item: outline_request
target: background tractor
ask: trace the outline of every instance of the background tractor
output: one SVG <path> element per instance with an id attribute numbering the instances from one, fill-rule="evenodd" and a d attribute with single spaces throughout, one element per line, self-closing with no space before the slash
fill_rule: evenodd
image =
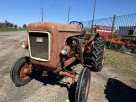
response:
<path id="1" fill-rule="evenodd" d="M 62 24 L 45 22 L 33 23 L 28 26 L 28 40 L 29 52 L 29 56 L 26 56 L 22 57 L 15 62 L 12 67 L 10 72 L 11 78 L 15 86 L 22 86 L 26 84 L 32 79 L 33 73 L 34 73 L 36 69 L 40 69 L 44 71 L 49 72 L 56 73 L 57 75 L 70 77 L 72 80 L 72 84 L 70 85 L 75 85 L 76 83 L 75 101 L 78 102 L 86 102 L 89 90 L 90 84 L 90 79 L 91 75 L 90 70 L 96 71 L 97 72 L 102 70 L 104 58 L 104 48 L 105 42 L 104 38 L 97 33 L 98 34 L 93 34 L 87 33 L 89 32 L 84 29 L 84 25 L 80 22 L 74 21 L 69 24 Z M 69 66 L 75 62 L 81 63 L 83 67 L 82 68 L 80 73 L 75 72 L 74 69 L 69 69 Z M 78 74 L 79 74 L 79 76 L 77 80 L 76 77 Z"/>

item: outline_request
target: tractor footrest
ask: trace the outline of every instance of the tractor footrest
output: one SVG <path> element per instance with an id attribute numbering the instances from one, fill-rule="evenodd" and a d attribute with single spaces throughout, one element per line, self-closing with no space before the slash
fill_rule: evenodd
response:
<path id="1" fill-rule="evenodd" d="M 93 65 L 89 65 L 83 64 L 84 67 L 88 67 L 91 68 L 92 66 Z"/>

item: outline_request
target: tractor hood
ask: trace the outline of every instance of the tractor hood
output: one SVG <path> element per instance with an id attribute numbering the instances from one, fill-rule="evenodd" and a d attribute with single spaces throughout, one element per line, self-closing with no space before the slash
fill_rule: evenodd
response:
<path id="1" fill-rule="evenodd" d="M 80 29 L 79 25 L 71 24 L 61 24 L 57 23 L 43 22 L 36 22 L 38 23 L 33 23 L 29 24 L 27 30 L 30 31 L 50 31 L 50 30 L 55 28 L 56 27 L 58 31 L 74 31 L 81 32 L 81 27 Z"/>
<path id="2" fill-rule="evenodd" d="M 39 22 L 37 23 L 33 23 L 28 26 L 29 40 L 28 38 L 29 44 L 29 48 L 31 60 L 32 63 L 41 65 L 47 67 L 54 68 L 58 68 L 60 64 L 59 56 L 62 48 L 66 43 L 67 38 L 78 35 L 82 34 L 81 33 L 81 27 L 80 29 L 79 25 L 71 24 L 61 24 L 55 23 L 43 22 Z M 39 36 L 42 40 L 40 43 L 39 40 Z M 45 56 L 45 57 L 43 56 L 44 54 Z M 45 45 L 44 43 L 45 41 Z M 47 57 L 46 55 L 47 53 Z"/>

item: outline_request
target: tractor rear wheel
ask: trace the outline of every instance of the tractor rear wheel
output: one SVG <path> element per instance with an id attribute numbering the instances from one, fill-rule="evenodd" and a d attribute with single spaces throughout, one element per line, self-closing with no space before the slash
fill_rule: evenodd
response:
<path id="1" fill-rule="evenodd" d="M 94 40 L 94 44 L 91 54 L 91 58 L 90 62 L 91 60 L 92 70 L 97 72 L 102 70 L 103 65 L 104 61 L 104 57 L 105 47 L 105 41 L 104 37 L 96 37 L 95 42 Z"/>
<path id="2" fill-rule="evenodd" d="M 75 96 L 75 102 L 87 102 L 88 95 L 90 86 L 90 82 L 91 74 L 90 69 L 86 68 L 82 69 L 82 70 L 78 78 L 76 89 Z"/>
<path id="3" fill-rule="evenodd" d="M 30 67 L 31 65 L 30 64 L 29 57 L 20 57 L 22 58 L 18 59 L 12 67 L 10 73 L 11 80 L 12 80 L 16 87 L 17 86 L 19 86 L 17 87 L 22 86 L 26 84 L 30 81 L 31 81 L 32 78 L 30 72 Z"/>

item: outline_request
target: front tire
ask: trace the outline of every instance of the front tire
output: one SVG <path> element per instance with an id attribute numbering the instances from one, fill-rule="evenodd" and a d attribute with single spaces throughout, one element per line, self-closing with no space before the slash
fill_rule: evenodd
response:
<path id="1" fill-rule="evenodd" d="M 84 68 L 84 70 L 83 68 L 78 78 L 76 90 L 75 95 L 75 102 L 87 102 L 90 85 L 90 82 L 91 74 L 89 69 L 88 68 Z"/>
<path id="2" fill-rule="evenodd" d="M 12 80 L 15 85 L 15 86 L 20 87 L 18 86 L 22 86 L 26 84 L 32 80 L 32 77 L 28 74 L 25 73 L 24 75 L 23 70 L 25 70 L 26 67 L 26 70 L 30 62 L 29 57 L 20 57 L 22 58 L 18 59 L 12 67 L 10 73 L 11 80 Z"/>

